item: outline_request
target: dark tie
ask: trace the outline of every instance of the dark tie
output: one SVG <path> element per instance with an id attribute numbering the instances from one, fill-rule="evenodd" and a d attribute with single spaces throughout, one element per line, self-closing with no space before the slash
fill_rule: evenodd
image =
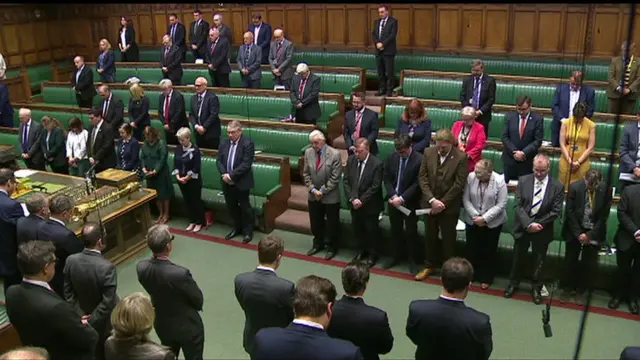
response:
<path id="1" fill-rule="evenodd" d="M 29 149 L 29 126 L 27 125 L 25 125 L 23 131 L 23 153 L 27 153 Z"/>
<path id="2" fill-rule="evenodd" d="M 386 25 L 386 19 L 384 19 L 381 21 L 380 30 L 380 34 L 381 36 L 383 32 Z"/>
<path id="3" fill-rule="evenodd" d="M 105 106 L 103 110 L 103 119 L 106 119 L 109 107 L 109 99 L 107 99 L 105 103 Z"/>
<path id="4" fill-rule="evenodd" d="M 479 105 L 479 91 L 478 93 L 480 83 L 480 79 L 479 77 L 475 77 L 475 80 L 473 92 L 473 104 L 474 109 L 478 109 Z"/>
<path id="5" fill-rule="evenodd" d="M 167 95 L 165 99 L 164 110 L 165 123 L 168 125 L 170 124 L 170 119 L 169 115 L 170 111 L 169 112 L 170 101 L 171 95 Z"/>
<path id="6" fill-rule="evenodd" d="M 282 47 L 282 42 L 279 42 L 277 46 L 276 55 L 276 59 L 279 60 L 282 52 L 281 53 Z"/>
<path id="7" fill-rule="evenodd" d="M 396 189 L 396 193 L 397 193 L 399 197 L 403 190 L 402 184 L 403 172 L 405 168 L 406 164 L 406 158 L 401 158 L 400 161 L 400 167 L 398 177 L 397 185 Z"/>
<path id="8" fill-rule="evenodd" d="M 170 35 L 172 40 L 175 42 L 175 29 L 176 25 L 172 25 L 171 31 L 171 35 Z"/>
<path id="9" fill-rule="evenodd" d="M 227 167 L 227 171 L 228 173 L 232 171 L 233 167 L 234 158 L 233 158 L 235 154 L 235 150 L 236 142 L 231 142 Z"/>
<path id="10" fill-rule="evenodd" d="M 358 186 L 360 181 L 362 170 L 363 161 L 358 161 L 358 169 L 357 167 L 358 175 L 357 173 L 358 179 L 357 177 L 358 181 Z"/>
<path id="11" fill-rule="evenodd" d="M 322 152 L 320 151 L 318 152 L 317 153 L 316 170 L 319 170 L 321 163 L 321 156 Z"/>
<path id="12" fill-rule="evenodd" d="M 212 43 L 211 48 L 211 56 L 215 55 L 214 54 L 214 50 L 216 46 L 217 42 L 218 41 L 216 41 Z"/>
<path id="13" fill-rule="evenodd" d="M 302 78 L 301 81 L 299 89 L 299 99 L 302 99 L 307 79 L 308 78 Z"/>
<path id="14" fill-rule="evenodd" d="M 248 63 L 251 51 L 251 45 L 247 46 L 245 61 L 245 67 Z"/>
<path id="15" fill-rule="evenodd" d="M 167 57 L 169 52 L 169 48 L 165 48 L 165 51 L 164 53 L 165 61 Z"/>
<path id="16" fill-rule="evenodd" d="M 200 119 L 201 109 L 203 102 L 203 96 L 201 95 L 197 95 L 197 104 L 198 113 L 197 115 L 198 121 L 200 124 Z"/>

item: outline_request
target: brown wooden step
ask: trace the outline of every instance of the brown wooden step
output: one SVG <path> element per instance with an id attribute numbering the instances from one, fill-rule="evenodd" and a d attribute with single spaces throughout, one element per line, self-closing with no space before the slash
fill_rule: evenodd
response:
<path id="1" fill-rule="evenodd" d="M 275 227 L 278 229 L 299 233 L 306 234 L 311 234 L 310 222 L 308 212 L 292 209 L 288 209 L 275 219 Z"/>
<path id="2" fill-rule="evenodd" d="M 308 191 L 305 185 L 298 184 L 291 184 L 291 195 L 288 201 L 288 208 L 296 210 L 304 211 L 308 211 Z"/>

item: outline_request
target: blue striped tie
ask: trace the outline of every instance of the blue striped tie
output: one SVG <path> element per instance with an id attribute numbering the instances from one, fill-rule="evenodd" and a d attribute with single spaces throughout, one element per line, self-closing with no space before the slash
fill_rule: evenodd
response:
<path id="1" fill-rule="evenodd" d="M 536 184 L 536 190 L 534 194 L 533 204 L 531 210 L 531 216 L 535 216 L 538 212 L 540 209 L 543 199 L 542 193 L 543 187 L 542 188 L 543 183 L 541 181 L 537 181 Z"/>

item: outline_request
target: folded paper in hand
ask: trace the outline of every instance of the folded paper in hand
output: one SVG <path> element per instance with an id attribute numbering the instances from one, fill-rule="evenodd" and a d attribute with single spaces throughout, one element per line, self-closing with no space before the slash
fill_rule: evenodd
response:
<path id="1" fill-rule="evenodd" d="M 431 208 L 426 208 L 428 209 L 418 209 L 415 211 L 417 216 L 424 215 L 430 215 L 430 214 L 432 210 Z"/>

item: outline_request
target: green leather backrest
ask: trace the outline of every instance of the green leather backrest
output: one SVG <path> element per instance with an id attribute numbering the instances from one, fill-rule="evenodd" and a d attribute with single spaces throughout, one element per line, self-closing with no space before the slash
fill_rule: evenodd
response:
<path id="1" fill-rule="evenodd" d="M 266 154 L 283 155 L 285 156 L 300 157 L 309 145 L 309 134 L 306 132 L 273 129 L 245 126 L 243 129 L 243 135 L 249 137 L 254 143 L 256 151 L 261 151 Z M 228 139 L 227 127 L 225 124 L 222 128 L 222 139 Z"/>
<path id="2" fill-rule="evenodd" d="M 393 140 L 383 139 L 377 139 L 376 141 L 378 148 L 379 153 L 378 153 L 377 157 L 383 161 L 386 161 L 387 157 L 395 151 L 394 141 Z"/>

